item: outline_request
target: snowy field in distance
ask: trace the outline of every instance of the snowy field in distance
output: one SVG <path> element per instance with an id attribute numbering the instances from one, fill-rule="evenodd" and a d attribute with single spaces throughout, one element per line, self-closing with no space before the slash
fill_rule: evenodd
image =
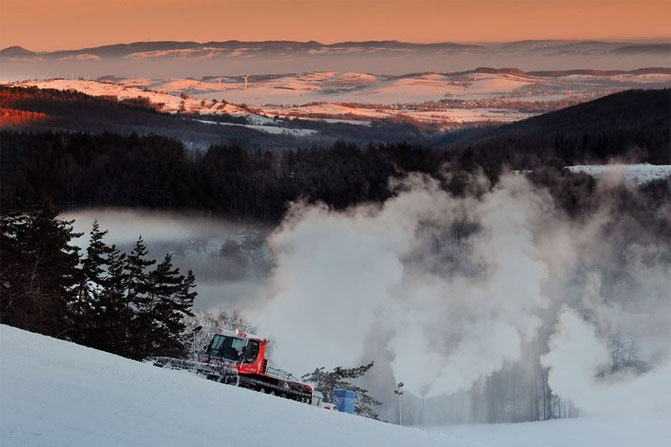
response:
<path id="1" fill-rule="evenodd" d="M 256 130 L 274 133 L 287 133 L 297 136 L 310 135 L 306 128 L 288 132 L 272 119 L 289 117 L 366 125 L 373 120 L 413 120 L 443 129 L 458 128 L 476 123 L 505 123 L 515 121 L 630 88 L 658 88 L 671 86 L 671 74 L 664 68 L 658 73 L 632 73 L 613 75 L 535 75 L 508 68 L 508 72 L 471 71 L 462 73 L 417 73 L 398 76 L 380 74 L 326 71 L 280 74 L 253 74 L 244 82 L 241 76 L 205 76 L 201 80 L 173 78 L 163 79 L 103 77 L 97 80 L 73 79 L 26 80 L 0 83 L 12 86 L 32 86 L 65 90 L 71 89 L 95 96 L 112 96 L 122 99 L 144 97 L 152 101 L 164 113 L 186 113 L 203 116 L 224 114 L 247 117 L 251 124 L 262 126 Z"/>
<path id="2" fill-rule="evenodd" d="M 630 164 L 611 164 L 609 165 L 579 165 L 566 167 L 573 173 L 585 173 L 593 177 L 598 178 L 604 175 L 623 176 L 626 180 L 640 185 L 653 181 L 671 176 L 671 165 Z"/>
<path id="3" fill-rule="evenodd" d="M 219 122 L 207 120 L 194 120 L 205 124 L 235 126 L 244 127 L 270 134 L 281 134 L 297 136 L 303 136 L 316 134 L 317 130 L 307 129 L 287 128 L 278 126 L 254 124 L 240 124 L 224 122 Z"/>
<path id="4" fill-rule="evenodd" d="M 489 425 L 462 425 L 428 429 L 406 428 L 349 415 L 332 412 L 303 404 L 211 382 L 181 372 L 165 370 L 59 340 L 0 325 L 0 444 L 10 446 L 178 446 L 200 445 L 317 446 L 481 446 L 620 446 L 643 445 L 654 447 L 670 444 L 671 438 L 666 422 L 661 420 L 631 426 L 623 421 L 587 418 L 536 423 Z"/>

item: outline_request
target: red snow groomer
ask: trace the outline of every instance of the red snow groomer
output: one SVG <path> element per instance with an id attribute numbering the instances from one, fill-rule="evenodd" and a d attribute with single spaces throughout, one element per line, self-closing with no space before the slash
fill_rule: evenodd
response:
<path id="1" fill-rule="evenodd" d="M 280 369 L 272 368 L 266 355 L 267 340 L 252 334 L 248 334 L 237 330 L 233 331 L 218 328 L 205 350 L 199 362 L 161 357 L 149 359 L 157 366 L 179 369 L 188 369 L 208 378 L 219 382 L 250 389 L 302 402 L 311 403 L 313 390 L 312 386 L 301 382 L 290 373 Z"/>

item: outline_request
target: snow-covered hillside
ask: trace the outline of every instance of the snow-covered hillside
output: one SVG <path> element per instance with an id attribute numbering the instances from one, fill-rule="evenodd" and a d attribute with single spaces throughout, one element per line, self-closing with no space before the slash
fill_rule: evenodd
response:
<path id="1" fill-rule="evenodd" d="M 669 433 L 652 424 L 630 426 L 601 419 L 588 418 L 525 424 L 453 426 L 428 429 L 404 428 L 359 417 L 329 411 L 299 403 L 207 381 L 183 372 L 165 370 L 73 344 L 1 325 L 0 330 L 0 444 L 8 446 L 187 446 L 191 445 L 320 446 L 507 446 L 533 445 L 554 446 L 590 446 L 669 445 Z"/>
<path id="2" fill-rule="evenodd" d="M 212 382 L 181 372 L 165 370 L 73 344 L 19 330 L 3 325 L 0 330 L 2 360 L 0 364 L 0 444 L 8 446 L 164 446 L 247 445 L 289 447 L 300 446 L 361 446 L 390 445 L 407 446 L 450 445 L 450 438 L 436 433 L 429 433 L 326 410 L 304 404 Z"/>
<path id="3" fill-rule="evenodd" d="M 176 78 L 164 79 L 102 77 L 97 80 L 71 79 L 27 80 L 5 83 L 14 86 L 32 86 L 65 90 L 72 89 L 94 96 L 112 96 L 122 99 L 143 97 L 148 99 L 164 112 L 172 113 L 183 112 L 205 116 L 226 114 L 247 117 L 251 125 L 261 126 L 258 130 L 274 133 L 306 134 L 277 128 L 282 126 L 271 118 L 295 118 L 368 124 L 373 120 L 412 120 L 443 128 L 452 128 L 479 123 L 508 123 L 629 88 L 658 88 L 671 86 L 671 74 L 660 68 L 658 73 L 637 73 L 590 75 L 527 73 L 513 69 L 496 70 L 480 69 L 461 73 L 419 73 L 397 76 L 363 73 L 324 71 L 270 75 L 264 74 L 241 76 L 205 76 L 201 80 Z"/>
<path id="4" fill-rule="evenodd" d="M 176 113 L 180 111 L 205 115 L 215 115 L 226 114 L 236 116 L 247 116 L 252 114 L 248 111 L 232 104 L 209 101 L 204 101 L 160 91 L 150 89 L 132 82 L 127 85 L 119 83 L 77 79 L 50 79 L 48 80 L 34 80 L 10 83 L 6 84 L 13 86 L 32 86 L 44 89 L 73 90 L 93 96 L 107 96 L 114 97 L 119 100 L 141 98 L 145 98 L 152 102 L 160 111 L 168 113 Z"/>

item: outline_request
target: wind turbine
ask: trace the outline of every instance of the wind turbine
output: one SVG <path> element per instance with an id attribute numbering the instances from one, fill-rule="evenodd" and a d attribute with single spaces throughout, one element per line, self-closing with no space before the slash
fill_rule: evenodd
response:
<path id="1" fill-rule="evenodd" d="M 242 77 L 244 80 L 244 87 L 246 91 L 248 88 L 248 79 L 250 75 L 249 74 L 245 76 L 242 76 Z"/>
<path id="2" fill-rule="evenodd" d="M 218 81 L 218 90 L 221 91 L 221 81 L 223 76 L 219 76 Z"/>

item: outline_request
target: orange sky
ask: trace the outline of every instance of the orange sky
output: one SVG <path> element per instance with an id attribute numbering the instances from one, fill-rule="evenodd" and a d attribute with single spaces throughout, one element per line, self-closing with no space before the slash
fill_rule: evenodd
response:
<path id="1" fill-rule="evenodd" d="M 350 40 L 381 40 L 392 39 L 415 42 L 459 41 L 463 42 L 535 39 L 640 39 L 668 37 L 671 20 L 671 1 L 665 0 L 312 0 L 0 0 L 0 47 L 20 45 L 32 50 L 72 49 L 112 43 L 151 40 L 186 40 L 201 41 L 286 39 L 303 41 L 316 40 L 327 43 Z"/>

